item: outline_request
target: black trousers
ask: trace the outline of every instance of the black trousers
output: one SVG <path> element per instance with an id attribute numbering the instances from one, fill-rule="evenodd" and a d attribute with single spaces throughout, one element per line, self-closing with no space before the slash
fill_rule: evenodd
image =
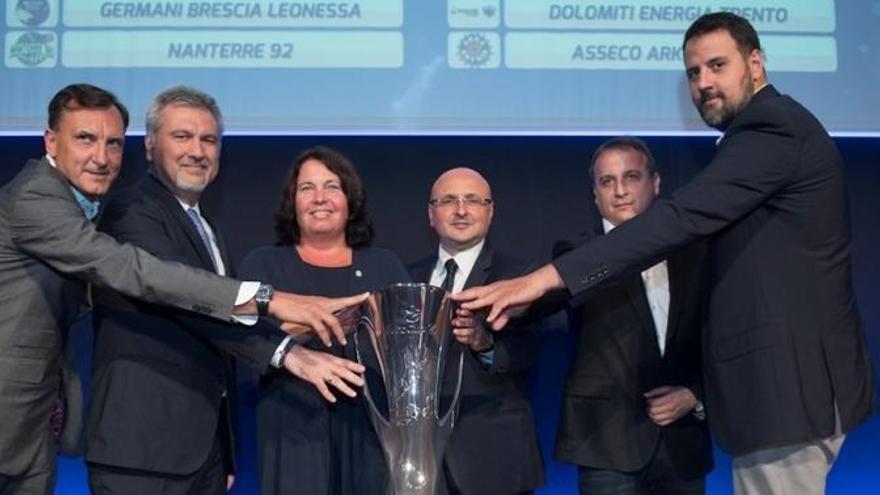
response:
<path id="1" fill-rule="evenodd" d="M 216 435 L 214 443 L 205 463 L 194 473 L 187 475 L 175 475 L 92 463 L 88 463 L 88 478 L 90 491 L 94 495 L 226 495 L 226 479 L 229 472 L 220 435 Z"/>
<path id="2" fill-rule="evenodd" d="M 579 494 L 584 495 L 703 495 L 705 491 L 705 477 L 701 476 L 694 478 L 683 478 L 678 475 L 669 457 L 666 443 L 661 436 L 653 457 L 643 469 L 633 472 L 626 472 L 603 469 L 597 469 L 583 466 L 579 467 Z"/>

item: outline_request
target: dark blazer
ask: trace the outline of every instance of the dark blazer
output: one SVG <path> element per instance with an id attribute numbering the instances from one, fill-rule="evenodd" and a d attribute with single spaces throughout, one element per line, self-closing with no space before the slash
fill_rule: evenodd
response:
<path id="1" fill-rule="evenodd" d="M 580 301 L 608 281 L 646 268 L 676 249 L 699 239 L 708 238 L 707 271 L 709 302 L 703 345 L 706 405 L 712 430 L 721 447 L 734 455 L 826 437 L 835 433 L 835 402 L 845 432 L 868 417 L 874 406 L 874 379 L 852 288 L 850 258 L 850 228 L 845 181 L 839 152 L 823 127 L 803 106 L 769 86 L 760 90 L 730 124 L 711 163 L 668 201 L 658 201 L 645 212 L 609 233 L 553 261 L 572 297 Z"/>
<path id="2" fill-rule="evenodd" d="M 276 372 L 271 372 L 262 377 L 260 383 L 260 397 L 256 411 L 261 492 L 267 495 L 290 493 L 322 495 L 329 494 L 385 495 L 387 472 L 383 451 L 369 419 L 361 391 L 354 400 L 336 393 L 337 403 L 331 405 L 307 382 Z M 307 295 L 344 296 L 380 289 L 391 284 L 409 281 L 409 275 L 396 255 L 386 249 L 367 247 L 354 249 L 352 264 L 343 274 L 341 286 L 328 288 L 322 269 L 306 265 L 292 246 L 265 246 L 251 251 L 242 262 L 241 271 L 243 276 L 268 282 L 278 289 Z M 355 361 L 354 338 L 349 337 L 347 346 L 328 349 L 318 342 L 312 344 L 316 350 L 332 352 Z"/>
<path id="3" fill-rule="evenodd" d="M 544 484 L 542 458 L 538 446 L 534 421 L 528 396 L 528 374 L 534 360 L 537 338 L 530 326 L 521 324 L 505 332 L 495 333 L 494 360 L 491 368 L 486 370 L 475 353 L 465 352 L 465 363 L 458 421 L 449 440 L 444 460 L 447 484 L 457 492 L 466 495 L 510 495 L 532 490 Z M 523 274 L 527 267 L 494 250 L 486 241 L 464 286 L 473 287 Z M 414 281 L 428 282 L 437 261 L 436 254 L 413 263 L 409 268 Z"/>
<path id="4" fill-rule="evenodd" d="M 713 467 L 710 436 L 707 425 L 690 414 L 665 427 L 658 426 L 647 416 L 644 392 L 665 385 L 687 387 L 702 400 L 702 379 L 700 337 L 701 325 L 701 303 L 700 268 L 703 252 L 701 244 L 670 255 L 667 261 L 670 295 L 669 314 L 664 353 L 661 357 L 656 330 L 641 277 L 637 274 L 627 276 L 596 294 L 581 306 L 572 309 L 572 327 L 577 333 L 576 353 L 566 381 L 556 444 L 556 456 L 559 460 L 593 468 L 630 472 L 644 469 L 653 457 L 662 436 L 671 461 L 679 478 L 693 478 L 705 474 Z M 584 244 L 601 233 L 597 232 L 582 237 L 561 241 L 554 246 L 555 257 Z"/>
<path id="5" fill-rule="evenodd" d="M 233 355 L 261 371 L 266 370 L 275 351 L 286 334 L 264 322 L 252 328 L 210 320 L 171 309 L 133 301 L 111 291 L 95 291 L 94 327 L 95 333 L 92 391 L 87 426 L 87 462 L 175 475 L 191 474 L 203 465 L 219 431 L 230 467 L 233 460 L 233 428 L 229 402 L 234 396 Z M 178 201 L 155 177 L 149 176 L 135 188 L 120 195 L 107 203 L 99 227 L 120 240 L 134 244 L 161 258 L 209 270 L 215 270 L 205 245 Z M 227 273 L 232 270 L 221 236 L 216 234 Z"/>
<path id="6" fill-rule="evenodd" d="M 0 189 L 0 425 L 0 474 L 14 475 L 48 469 L 54 465 L 55 444 L 51 436 L 49 418 L 60 387 L 62 349 L 67 328 L 83 310 L 85 282 L 112 287 L 129 295 L 156 302 L 162 302 L 218 318 L 228 318 L 231 313 L 239 283 L 178 264 L 163 263 L 133 246 L 119 243 L 109 236 L 98 232 L 77 204 L 66 178 L 44 159 L 28 161 L 20 173 Z M 81 411 L 73 407 L 67 411 L 70 429 L 81 430 Z M 67 397 L 68 406 L 79 404 L 80 398 Z M 75 391 L 78 387 L 65 387 L 65 391 Z"/>

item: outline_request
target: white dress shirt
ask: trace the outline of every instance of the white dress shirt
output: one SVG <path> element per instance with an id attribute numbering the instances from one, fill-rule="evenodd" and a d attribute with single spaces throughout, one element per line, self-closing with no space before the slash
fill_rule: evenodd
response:
<path id="1" fill-rule="evenodd" d="M 463 290 L 465 284 L 470 274 L 483 247 L 485 240 L 481 240 L 478 244 L 460 252 L 453 256 L 444 250 L 441 245 L 438 249 L 438 258 L 434 268 L 431 274 L 430 284 L 441 288 L 446 276 L 445 262 L 453 257 L 458 268 L 455 277 L 452 293 L 457 293 Z"/>
<path id="2" fill-rule="evenodd" d="M 457 293 L 463 290 L 464 286 L 472 271 L 485 243 L 485 238 L 475 245 L 454 255 L 450 255 L 441 245 L 438 249 L 438 258 L 434 268 L 431 273 L 430 281 L 430 285 L 441 287 L 446 276 L 446 261 L 453 257 L 458 268 L 457 269 L 452 289 L 452 293 Z M 494 349 L 491 348 L 488 350 L 476 353 L 481 364 L 488 369 L 492 364 L 494 360 Z M 494 335 L 489 333 L 490 340 L 494 343 Z"/>
<path id="3" fill-rule="evenodd" d="M 641 276 L 646 295 L 654 324 L 661 356 L 664 355 L 667 331 L 670 296 L 667 262 L 665 260 L 641 272 Z M 602 223 L 606 234 L 616 227 L 603 217 Z"/>
<path id="4" fill-rule="evenodd" d="M 200 208 L 198 204 L 194 206 L 190 206 L 184 202 L 180 198 L 176 198 L 185 212 L 191 209 L 195 210 L 202 225 L 207 235 L 210 244 L 211 256 L 216 266 L 216 273 L 222 276 L 226 276 L 226 269 L 221 256 L 215 234 L 209 223 L 201 214 Z"/>

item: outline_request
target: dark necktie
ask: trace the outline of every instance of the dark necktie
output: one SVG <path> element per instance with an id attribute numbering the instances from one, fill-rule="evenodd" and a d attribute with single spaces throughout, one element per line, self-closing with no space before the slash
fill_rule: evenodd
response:
<path id="1" fill-rule="evenodd" d="M 208 253 L 215 272 L 217 271 L 217 265 L 208 235 L 197 211 L 193 208 L 188 208 L 186 211 L 188 217 L 197 231 Z"/>
<path id="2" fill-rule="evenodd" d="M 445 262 L 446 276 L 441 286 L 441 288 L 451 293 L 453 290 L 454 285 L 455 277 L 458 267 L 454 259 L 450 258 Z"/>

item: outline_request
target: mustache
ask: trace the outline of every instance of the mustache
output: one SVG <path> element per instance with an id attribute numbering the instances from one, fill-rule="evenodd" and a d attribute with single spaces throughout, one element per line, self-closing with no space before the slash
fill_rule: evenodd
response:
<path id="1" fill-rule="evenodd" d="M 701 105 L 704 104 L 711 99 L 716 98 L 723 98 L 723 93 L 716 91 L 702 91 L 700 94 L 700 99 L 699 101 Z"/>
<path id="2" fill-rule="evenodd" d="M 180 163 L 181 166 L 196 167 L 203 168 L 207 168 L 209 164 L 207 158 L 202 160 L 188 160 Z"/>

